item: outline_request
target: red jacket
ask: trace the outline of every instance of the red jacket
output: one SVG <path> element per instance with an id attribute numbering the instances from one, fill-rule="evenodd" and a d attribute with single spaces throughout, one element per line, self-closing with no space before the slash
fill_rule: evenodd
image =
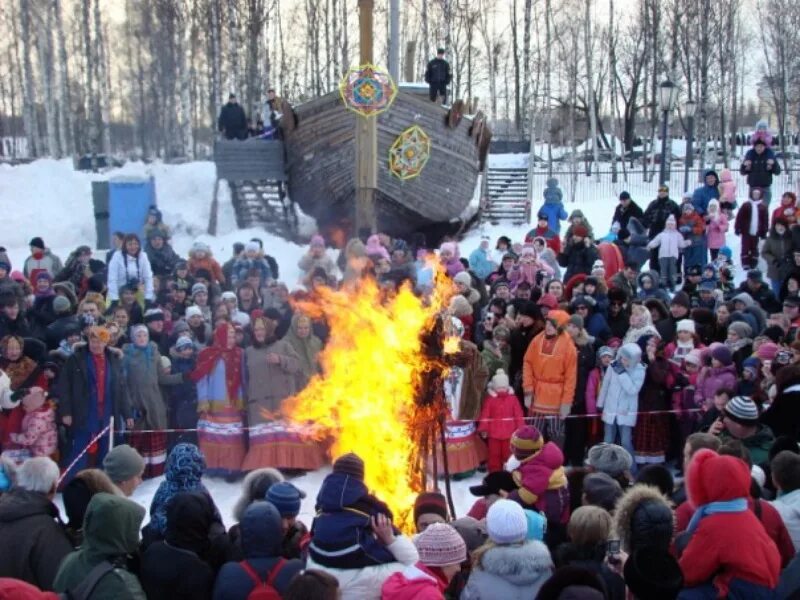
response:
<path id="1" fill-rule="evenodd" d="M 490 439 L 510 440 L 515 430 L 524 425 L 523 413 L 518 398 L 509 390 L 499 392 L 489 391 L 483 401 L 481 412 L 479 418 L 479 424 L 478 431 L 487 433 Z"/>
<path id="2" fill-rule="evenodd" d="M 742 204 L 737 213 L 735 219 L 734 229 L 736 235 L 749 235 L 753 203 L 748 200 Z M 766 238 L 769 226 L 769 216 L 767 208 L 762 201 L 758 203 L 758 218 L 757 237 L 764 239 Z"/>
<path id="3" fill-rule="evenodd" d="M 788 222 L 789 227 L 797 222 L 797 212 L 796 201 L 791 201 L 789 205 L 783 205 L 783 198 L 781 198 L 781 204 L 773 210 L 771 223 L 773 224 L 778 217 L 784 217 Z"/>
<path id="4" fill-rule="evenodd" d="M 420 562 L 413 565 L 408 566 L 402 571 L 394 573 L 385 580 L 381 589 L 381 600 L 443 600 L 447 582 L 436 573 Z"/>

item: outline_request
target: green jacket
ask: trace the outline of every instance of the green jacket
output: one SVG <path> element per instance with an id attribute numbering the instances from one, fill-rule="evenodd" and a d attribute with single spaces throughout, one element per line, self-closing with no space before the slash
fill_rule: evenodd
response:
<path id="1" fill-rule="evenodd" d="M 745 448 L 749 451 L 752 464 L 760 466 L 769 462 L 769 452 L 775 440 L 774 434 L 768 426 L 760 424 L 758 430 L 752 436 L 745 438 L 739 440 Z M 729 441 L 736 439 L 727 430 L 723 430 L 719 436 L 723 444 Z"/>
<path id="2" fill-rule="evenodd" d="M 96 565 L 105 560 L 124 565 L 125 556 L 136 552 L 139 544 L 139 532 L 145 513 L 144 508 L 128 499 L 105 493 L 98 493 L 90 500 L 84 520 L 84 542 L 81 548 L 67 556 L 61 564 L 53 585 L 55 592 L 65 592 L 75 589 Z M 136 576 L 122 566 L 116 568 L 101 579 L 90 596 L 90 600 L 146 600 L 146 596 Z"/>

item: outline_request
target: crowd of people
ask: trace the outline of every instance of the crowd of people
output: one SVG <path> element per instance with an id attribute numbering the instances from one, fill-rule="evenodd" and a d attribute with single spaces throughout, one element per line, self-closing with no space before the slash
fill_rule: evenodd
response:
<path id="1" fill-rule="evenodd" d="M 786 189 L 770 212 L 772 178 L 781 168 L 760 131 L 740 166 L 748 197 L 738 206 L 737 182 L 729 171 L 707 172 L 699 188 L 676 203 L 664 184 L 644 211 L 623 191 L 605 235 L 598 235 L 580 210 L 567 214 L 556 179 L 548 182 L 535 225 L 522 239 L 485 239 L 464 258 L 456 239 L 429 250 L 422 235 L 406 241 L 379 234 L 350 240 L 336 258 L 317 234 L 300 260 L 300 290 L 281 283 L 279 266 L 257 239 L 235 245 L 224 265 L 199 241 L 184 259 L 175 253 L 159 209 L 152 207 L 141 234 L 116 234 L 115 247 L 102 261 L 81 245 L 62 263 L 38 237 L 19 271 L 0 253 L 0 445 L 0 536 L 9 541 L 0 551 L 0 578 L 0 586 L 36 597 L 34 587 L 86 598 L 421 598 L 787 598 L 800 593 L 800 412 L 800 236 L 794 194 Z M 396 516 L 364 483 L 364 462 L 353 453 L 338 457 L 318 492 L 311 524 L 297 520 L 304 492 L 283 477 L 324 465 L 326 447 L 299 434 L 281 415 L 281 403 L 323 372 L 319 358 L 332 332 L 325 320 L 297 311 L 296 301 L 315 296 L 321 287 L 357 287 L 364 277 L 376 280 L 387 299 L 405 284 L 423 297 L 434 289 L 437 268 L 453 280 L 445 327 L 461 340 L 444 378 L 446 463 L 455 478 L 486 471 L 468 516 L 455 520 L 440 492 L 422 492 L 413 507 L 414 536 L 400 533 Z M 229 531 L 202 479 L 223 476 L 234 482 L 246 473 Z M 144 527 L 145 510 L 129 498 L 143 478 L 163 475 Z M 734 233 L 743 242 L 739 265 L 726 242 Z M 68 521 L 65 526 L 52 499 L 60 489 Z M 108 427 L 121 445 L 108 449 Z"/>

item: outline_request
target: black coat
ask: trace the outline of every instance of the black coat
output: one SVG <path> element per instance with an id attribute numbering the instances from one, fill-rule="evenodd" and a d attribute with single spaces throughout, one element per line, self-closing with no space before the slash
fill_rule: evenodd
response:
<path id="1" fill-rule="evenodd" d="M 445 60 L 437 57 L 429 61 L 425 74 L 425 82 L 430 84 L 443 83 L 448 84 L 451 82 L 452 76 L 449 63 Z"/>
<path id="2" fill-rule="evenodd" d="M 648 228 L 650 240 L 665 229 L 665 225 L 667 218 L 671 215 L 675 216 L 676 222 L 680 219 L 681 213 L 679 205 L 668 197 L 666 198 L 657 198 L 649 204 L 643 216 L 642 222 L 644 226 Z"/>
<path id="3" fill-rule="evenodd" d="M 36 586 L 43 590 L 52 590 L 53 582 L 62 560 L 73 550 L 72 545 L 59 518 L 58 509 L 45 495 L 18 488 L 0 497 L 0 538 L 3 542 L 0 546 L 0 577 L 9 577 L 23 580 Z"/>
<path id="4" fill-rule="evenodd" d="M 509 373 L 508 373 L 511 384 L 515 389 L 515 393 L 519 393 L 522 385 L 522 372 L 524 356 L 529 345 L 536 333 L 535 325 L 527 328 L 520 327 L 512 331 L 509 340 L 509 350 L 510 354 Z M 519 382 L 514 381 L 519 375 Z"/>
<path id="5" fill-rule="evenodd" d="M 148 243 L 146 249 L 146 253 L 150 262 L 151 268 L 153 275 L 161 277 L 166 277 L 172 275 L 175 265 L 180 259 L 171 246 L 166 243 L 159 249 L 155 249 Z"/>
<path id="6" fill-rule="evenodd" d="M 566 252 L 559 254 L 558 261 L 561 266 L 566 267 L 566 271 L 564 277 L 564 281 L 567 282 L 576 274 L 590 274 L 594 263 L 599 257 L 596 247 L 591 243 L 588 247 L 583 243 L 570 245 Z"/>
<path id="7" fill-rule="evenodd" d="M 247 119 L 243 108 L 237 103 L 228 102 L 222 108 L 218 120 L 218 130 L 224 134 L 227 139 L 246 139 L 248 127 Z"/>
<path id="8" fill-rule="evenodd" d="M 59 395 L 58 413 L 60 417 L 71 416 L 73 421 L 72 427 L 78 430 L 85 428 L 88 415 L 88 401 L 90 397 L 88 375 L 86 367 L 87 361 L 88 347 L 80 347 L 70 356 L 61 370 L 58 383 Z M 114 415 L 125 419 L 133 417 L 130 400 L 124 381 L 121 360 L 116 354 L 107 349 L 105 353 L 108 365 L 111 370 L 111 391 L 107 390 L 107 397 L 111 399 Z"/>
<path id="9" fill-rule="evenodd" d="M 79 319 L 73 315 L 67 315 L 59 318 L 46 327 L 45 334 L 45 340 L 49 351 L 57 348 L 61 341 L 65 339 L 67 331 L 72 328 L 77 329 L 79 332 L 81 327 Z"/>
<path id="10" fill-rule="evenodd" d="M 621 204 L 618 204 L 615 210 L 612 220 L 612 224 L 617 221 L 622 229 L 627 229 L 629 221 L 632 217 L 634 217 L 641 221 L 644 216 L 643 210 L 634 202 L 630 200 L 630 204 L 626 207 Z"/>
<path id="11" fill-rule="evenodd" d="M 760 155 L 752 148 L 747 151 L 740 167 L 740 173 L 747 176 L 747 182 L 750 187 L 769 188 L 772 184 L 773 175 L 777 175 L 781 173 L 781 168 L 777 159 L 773 159 L 773 163 L 771 167 L 766 164 L 768 159 L 766 151 Z M 750 170 L 746 168 L 745 163 L 749 159 L 751 162 Z"/>

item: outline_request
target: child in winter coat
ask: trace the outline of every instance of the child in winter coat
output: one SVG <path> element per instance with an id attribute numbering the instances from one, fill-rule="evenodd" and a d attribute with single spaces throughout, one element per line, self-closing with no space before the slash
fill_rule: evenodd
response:
<path id="1" fill-rule="evenodd" d="M 543 193 L 544 199 L 544 203 L 537 213 L 546 213 L 549 228 L 559 234 L 561 226 L 560 221 L 567 219 L 567 213 L 562 202 L 563 194 L 561 190 L 558 186 L 559 184 L 558 180 L 554 178 L 549 178 L 546 183 L 546 187 Z"/>
<path id="2" fill-rule="evenodd" d="M 564 457 L 560 448 L 552 441 L 545 443 L 541 432 L 534 425 L 526 425 L 516 430 L 511 439 L 512 461 L 519 464 L 512 472 L 513 479 L 519 488 L 507 496 L 526 508 L 542 512 L 548 521 L 548 530 L 551 523 L 555 526 L 567 524 L 569 514 L 569 494 L 564 466 Z"/>
<path id="3" fill-rule="evenodd" d="M 206 244 L 197 240 L 192 246 L 189 254 L 188 269 L 191 276 L 196 277 L 198 270 L 204 270 L 211 274 L 211 279 L 210 284 L 215 284 L 224 285 L 225 279 L 221 266 L 213 257 L 210 247 Z"/>
<path id="4" fill-rule="evenodd" d="M 720 209 L 726 216 L 730 220 L 737 206 L 736 195 L 736 183 L 730 170 L 725 168 L 721 173 L 721 180 L 718 187 L 720 195 L 719 201 L 720 205 Z"/>
<path id="5" fill-rule="evenodd" d="M 442 266 L 450 278 L 465 270 L 463 265 L 460 261 L 460 254 L 458 246 L 455 242 L 445 242 L 441 244 L 439 251 L 439 258 Z"/>
<path id="6" fill-rule="evenodd" d="M 711 200 L 708 205 L 705 220 L 706 241 L 711 257 L 712 261 L 716 259 L 719 253 L 720 248 L 725 247 L 725 235 L 728 230 L 729 225 L 728 218 L 721 209 L 720 202 L 716 200 Z"/>
<path id="7" fill-rule="evenodd" d="M 614 359 L 617 351 L 609 346 L 603 346 L 596 352 L 596 365 L 590 372 L 587 379 L 586 390 L 586 397 L 587 415 L 592 415 L 589 419 L 589 445 L 593 445 L 600 442 L 603 437 L 601 430 L 601 420 L 598 416 L 597 400 L 606 371 Z"/>
<path id="8" fill-rule="evenodd" d="M 168 387 L 169 395 L 169 429 L 186 430 L 196 429 L 198 420 L 197 411 L 197 388 L 195 383 L 191 381 Z M 171 352 L 171 373 L 190 373 L 195 370 L 197 354 L 195 344 L 189 336 L 179 336 Z M 171 434 L 170 449 L 179 443 L 184 442 L 197 444 L 197 436 L 195 431 L 185 431 Z"/>
<path id="9" fill-rule="evenodd" d="M 478 431 L 481 437 L 488 440 L 488 472 L 500 471 L 510 456 L 511 452 L 510 442 L 514 432 L 524 425 L 523 415 L 520 403 L 509 384 L 509 378 L 503 370 L 499 369 L 489 383 L 487 394 L 483 400 L 479 421 Z"/>
<path id="10" fill-rule="evenodd" d="M 772 212 L 772 223 L 774 223 L 778 217 L 783 217 L 790 228 L 797 222 L 797 198 L 794 192 L 788 191 L 782 195 L 779 206 Z"/>
<path id="11" fill-rule="evenodd" d="M 22 398 L 22 406 L 25 412 L 20 433 L 9 433 L 10 441 L 19 448 L 19 452 L 10 450 L 16 460 L 20 462 L 29 457 L 49 457 L 55 454 L 57 447 L 57 430 L 55 422 L 55 410 L 47 401 L 45 391 L 39 387 L 34 387 L 29 389 L 27 394 Z"/>
<path id="12" fill-rule="evenodd" d="M 665 225 L 665 229 L 654 237 L 647 245 L 648 249 L 659 248 L 658 257 L 659 257 L 660 277 L 662 286 L 674 291 L 677 273 L 677 261 L 682 249 L 687 247 L 692 243 L 688 240 L 684 240 L 683 235 L 677 230 L 677 222 L 673 214 L 666 219 Z"/>
<path id="13" fill-rule="evenodd" d="M 684 261 L 683 259 L 684 272 L 688 271 L 690 267 L 697 266 L 701 267 L 705 265 L 706 261 L 706 252 L 705 223 L 703 218 L 697 211 L 696 207 L 691 201 L 687 201 L 682 206 L 682 213 L 678 223 L 678 229 L 684 237 L 689 243 L 684 252 Z"/>
<path id="14" fill-rule="evenodd" d="M 302 282 L 306 287 L 310 287 L 311 277 L 316 268 L 320 268 L 324 270 L 328 280 L 333 281 L 336 277 L 337 269 L 335 263 L 326 253 L 325 242 L 322 236 L 318 235 L 314 235 L 311 240 L 308 252 L 299 261 L 298 266 L 303 272 Z M 267 278 L 262 280 L 266 282 Z"/>
<path id="15" fill-rule="evenodd" d="M 604 423 L 604 443 L 615 443 L 619 434 L 621 444 L 633 457 L 634 453 L 632 434 L 637 418 L 639 392 L 644 382 L 646 370 L 641 361 L 642 349 L 635 343 L 628 343 L 619 348 L 616 359 L 606 372 L 597 400 L 597 408 L 602 410 L 602 419 Z"/>
<path id="16" fill-rule="evenodd" d="M 777 587 L 781 561 L 779 551 L 754 512 L 747 507 L 751 484 L 750 470 L 744 461 L 734 456 L 721 456 L 709 449 L 702 449 L 693 456 L 688 467 L 686 485 L 689 501 L 696 510 L 687 529 L 688 541 L 679 561 L 684 578 L 684 591 L 688 597 L 718 598 L 759 598 L 774 597 L 771 593 Z"/>
<path id="17" fill-rule="evenodd" d="M 261 247 L 257 241 L 252 240 L 245 245 L 245 251 L 235 262 L 232 271 L 232 285 L 237 285 L 247 280 L 251 272 L 256 271 L 259 276 L 259 283 L 260 287 L 266 287 L 273 279 L 273 274 L 269 264 L 262 252 Z M 310 281 L 312 272 L 313 273 L 317 265 L 313 265 L 305 275 L 304 281 Z M 299 267 L 305 271 L 303 267 L 306 263 L 302 257 Z M 334 266 L 331 260 L 330 269 Z"/>
<path id="18" fill-rule="evenodd" d="M 743 268 L 748 270 L 756 267 L 758 262 L 758 242 L 766 238 L 768 230 L 768 221 L 769 217 L 767 208 L 763 201 L 763 189 L 752 186 L 749 199 L 743 203 L 736 216 L 734 229 L 736 235 L 741 237 L 741 261 Z"/>

